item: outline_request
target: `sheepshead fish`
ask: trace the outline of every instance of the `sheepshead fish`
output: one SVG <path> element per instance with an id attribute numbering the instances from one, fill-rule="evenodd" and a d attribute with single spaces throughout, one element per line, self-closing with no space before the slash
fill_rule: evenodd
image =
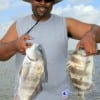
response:
<path id="1" fill-rule="evenodd" d="M 30 48 L 26 49 L 26 55 L 23 61 L 21 68 L 19 72 L 19 81 L 18 86 L 17 93 L 15 97 L 15 100 L 32 100 L 32 98 L 34 98 L 41 89 L 41 83 L 43 82 L 47 82 L 48 80 L 46 61 L 43 50 L 42 46 L 38 44 L 34 43 Z"/>
<path id="2" fill-rule="evenodd" d="M 82 48 L 81 50 L 75 51 L 70 57 L 70 58 L 67 63 L 67 66 L 70 79 L 73 86 L 76 87 L 77 91 L 78 89 L 78 96 L 77 100 L 83 100 L 85 99 L 84 95 L 85 91 L 91 88 L 93 84 L 93 80 L 92 80 L 94 65 L 93 60 L 93 56 L 86 56 L 86 54 L 84 50 Z"/>

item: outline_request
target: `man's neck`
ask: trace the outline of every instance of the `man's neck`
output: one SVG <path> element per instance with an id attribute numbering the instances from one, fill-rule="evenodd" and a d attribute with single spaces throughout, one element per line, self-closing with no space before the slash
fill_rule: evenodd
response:
<path id="1" fill-rule="evenodd" d="M 37 18 L 36 16 L 32 15 L 32 18 L 37 21 L 38 20 L 42 21 L 46 21 L 51 17 L 51 13 L 50 15 L 44 17 L 40 17 L 39 19 L 39 17 Z"/>

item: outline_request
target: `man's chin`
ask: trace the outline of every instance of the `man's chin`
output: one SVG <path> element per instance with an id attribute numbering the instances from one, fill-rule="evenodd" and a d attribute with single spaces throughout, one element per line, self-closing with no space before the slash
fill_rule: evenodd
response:
<path id="1" fill-rule="evenodd" d="M 41 18 L 40 19 L 47 16 L 44 15 L 46 14 L 40 14 L 42 15 L 38 15 L 37 18 Z"/>
<path id="2" fill-rule="evenodd" d="M 39 14 L 41 13 L 35 14 L 34 12 L 34 16 L 38 19 L 42 19 L 42 18 L 47 16 L 47 14 L 45 13 Z"/>

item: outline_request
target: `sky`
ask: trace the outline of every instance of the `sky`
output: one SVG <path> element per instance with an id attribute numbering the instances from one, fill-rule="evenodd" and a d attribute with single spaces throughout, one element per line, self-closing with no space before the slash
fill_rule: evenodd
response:
<path id="1" fill-rule="evenodd" d="M 100 25 L 100 0 L 63 0 L 63 1 L 55 5 L 54 6 L 52 12 L 53 13 L 54 13 L 61 16 L 67 17 L 71 17 L 79 20 L 84 22 L 91 23 L 95 24 Z M 32 13 L 31 9 L 31 5 L 28 3 L 24 2 L 21 0 L 0 0 L 0 38 L 2 38 L 5 34 L 8 29 L 13 22 L 14 22 L 19 18 L 27 15 Z M 69 38 L 69 49 L 74 49 L 75 47 L 71 45 L 76 45 L 77 41 L 71 40 Z"/>

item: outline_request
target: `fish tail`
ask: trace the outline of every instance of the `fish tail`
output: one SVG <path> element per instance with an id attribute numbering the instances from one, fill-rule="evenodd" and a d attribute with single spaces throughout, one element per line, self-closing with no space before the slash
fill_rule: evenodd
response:
<path id="1" fill-rule="evenodd" d="M 79 89 L 78 93 L 77 100 L 85 100 L 85 98 L 84 91 L 80 91 Z"/>

